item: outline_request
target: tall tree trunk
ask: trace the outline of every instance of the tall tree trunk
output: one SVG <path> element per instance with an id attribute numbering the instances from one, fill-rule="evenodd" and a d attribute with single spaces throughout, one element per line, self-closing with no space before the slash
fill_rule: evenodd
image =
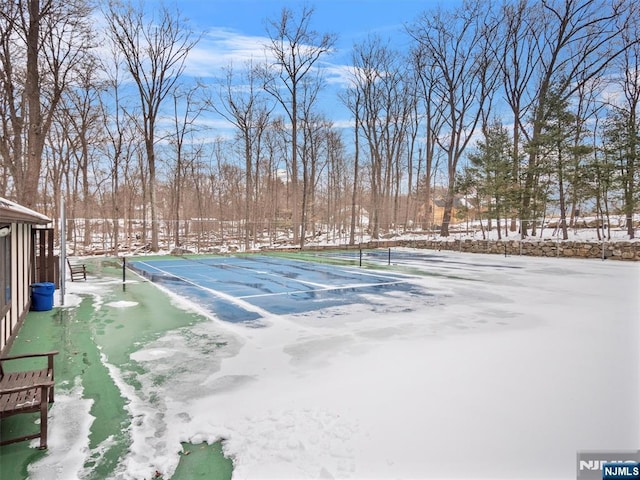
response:
<path id="1" fill-rule="evenodd" d="M 154 141 L 152 137 L 145 135 L 146 139 L 145 142 L 148 167 L 148 176 L 149 180 L 148 185 L 149 203 L 151 219 L 151 251 L 156 252 L 159 250 L 159 218 L 157 206 L 156 169 L 155 160 Z M 145 223 L 146 221 L 146 214 L 145 216 Z"/>
<path id="2" fill-rule="evenodd" d="M 349 245 L 355 245 L 355 237 L 357 205 L 357 192 L 359 168 L 359 121 L 358 108 L 356 107 L 355 111 L 356 119 L 355 117 L 354 144 L 354 168 L 353 187 L 351 199 L 351 217 L 350 230 Z"/>
<path id="3" fill-rule="evenodd" d="M 635 239 L 635 230 L 634 217 L 636 201 L 636 166 L 638 150 L 637 143 L 638 135 L 636 113 L 636 105 L 634 104 L 630 110 L 628 124 L 629 122 L 629 143 L 626 164 L 626 175 L 624 181 L 625 185 L 624 192 L 624 199 L 625 203 L 624 210 L 626 222 L 627 233 L 630 239 Z"/>
<path id="4" fill-rule="evenodd" d="M 559 152 L 558 165 L 558 178 L 559 196 L 560 218 L 560 227 L 562 231 L 563 240 L 568 240 L 568 234 L 566 216 L 566 211 L 565 188 L 564 184 L 563 163 L 562 165 L 563 160 L 561 155 Z"/>
<path id="5" fill-rule="evenodd" d="M 28 11 L 29 17 L 26 35 L 26 48 L 27 52 L 26 65 L 26 83 L 25 90 L 28 107 L 27 157 L 25 175 L 22 189 L 18 189 L 17 194 L 19 203 L 31 208 L 36 207 L 38 187 L 42 162 L 42 154 L 44 143 L 43 121 L 41 107 L 41 90 L 38 58 L 40 43 L 40 0 L 28 0 Z"/>

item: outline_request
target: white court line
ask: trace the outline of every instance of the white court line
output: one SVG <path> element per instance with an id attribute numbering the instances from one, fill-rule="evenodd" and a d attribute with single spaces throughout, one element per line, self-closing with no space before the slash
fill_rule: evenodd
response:
<path id="1" fill-rule="evenodd" d="M 404 280 L 399 281 L 364 284 L 355 284 L 336 287 L 329 287 L 319 288 L 312 290 L 301 290 L 282 292 L 268 293 L 249 295 L 237 297 L 238 298 L 243 299 L 263 297 L 274 296 L 284 296 L 302 293 L 309 293 L 325 291 L 343 290 L 348 289 L 360 288 L 390 285 L 405 283 L 408 283 Z M 303 282 L 295 280 L 301 283 L 306 283 L 312 284 L 308 282 Z"/>
<path id="2" fill-rule="evenodd" d="M 392 277 L 387 275 L 380 275 L 363 272 L 353 271 L 348 271 L 350 273 L 388 279 L 393 278 L 395 281 L 384 282 L 364 283 L 339 286 L 334 286 L 305 281 L 297 279 L 291 281 L 315 287 L 318 288 L 311 290 L 298 290 L 281 292 L 265 293 L 240 296 L 234 296 L 200 285 L 196 282 L 144 262 L 140 261 L 140 263 L 156 270 L 160 272 L 168 274 L 196 287 L 209 292 L 224 299 L 231 301 L 236 299 L 241 300 L 263 297 L 276 296 L 284 296 L 296 294 L 349 289 L 392 285 L 405 283 L 409 280 L 397 280 L 397 277 Z M 236 266 L 240 269 L 243 269 L 280 278 L 288 278 L 274 273 L 264 271 L 260 271 L 242 266 Z M 210 266 L 215 267 L 215 265 Z"/>
<path id="3" fill-rule="evenodd" d="M 166 266 L 166 273 L 170 273 L 170 267 L 180 269 L 185 268 L 184 263 L 189 262 L 189 268 L 191 268 L 191 262 L 202 268 L 220 268 L 221 265 L 241 270 L 246 270 L 253 273 L 272 276 L 279 278 L 288 278 L 288 277 L 262 269 L 254 268 L 234 263 L 207 264 L 196 260 L 177 260 L 172 262 L 172 266 Z M 387 275 L 380 273 L 374 273 L 370 271 L 364 271 L 348 269 L 339 266 L 335 269 L 350 275 L 368 276 L 374 278 L 378 278 L 392 280 L 397 280 L 400 274 L 392 275 Z M 330 285 L 295 279 L 294 281 L 308 285 L 314 286 L 323 289 L 330 289 L 335 287 Z M 262 268 L 268 267 L 272 267 L 274 263 L 268 262 L 262 262 Z M 307 261 L 291 259 L 293 262 L 308 263 Z M 327 266 L 324 264 L 318 263 L 319 266 Z"/>
<path id="4" fill-rule="evenodd" d="M 378 278 L 396 280 L 396 283 L 402 283 L 402 280 L 397 280 L 399 275 L 386 275 L 378 273 L 373 273 L 369 271 L 363 271 L 341 268 L 341 267 L 335 268 L 350 275 L 355 275 L 368 276 L 374 278 Z M 239 265 L 233 265 L 239 269 L 244 269 L 252 272 L 274 276 L 280 278 L 288 278 L 285 276 L 270 272 L 251 268 Z M 336 288 L 331 285 L 317 283 L 296 279 L 295 281 L 324 289 L 331 289 Z M 273 265 L 272 263 L 264 262 L 268 265 Z M 294 260 L 292 261 L 305 262 L 301 260 Z M 325 264 L 319 263 L 317 264 L 321 266 Z M 351 288 L 350 286 L 345 288 Z"/>
<path id="5" fill-rule="evenodd" d="M 205 291 L 217 297 L 228 301 L 233 304 L 241 307 L 248 311 L 256 313 L 267 319 L 273 315 L 269 312 L 248 302 L 243 301 L 240 297 L 236 297 L 198 284 L 179 275 L 166 271 L 142 261 L 139 261 L 140 264 L 145 265 L 158 271 L 169 275 L 179 279 L 189 284 Z"/>
<path id="6" fill-rule="evenodd" d="M 392 276 L 380 274 L 375 274 L 368 272 L 362 272 L 354 270 L 346 270 L 342 268 L 340 270 L 346 273 L 384 279 L 392 279 L 393 281 L 377 283 L 352 284 L 344 286 L 337 286 L 324 284 L 298 279 L 293 279 L 291 280 L 306 285 L 312 286 L 318 288 L 315 290 L 301 290 L 290 292 L 284 292 L 259 294 L 237 297 L 240 298 L 250 298 L 267 296 L 284 295 L 317 291 L 325 291 L 357 288 L 381 285 L 389 285 L 403 283 L 405 283 L 409 280 L 398 280 L 396 276 Z M 247 270 L 254 272 L 272 276 L 279 278 L 288 278 L 285 276 L 265 271 L 260 271 L 239 265 L 238 268 Z"/>
<path id="7" fill-rule="evenodd" d="M 250 272 L 288 280 L 318 288 L 314 291 L 335 290 L 342 288 L 356 288 L 359 286 L 367 287 L 373 285 L 387 285 L 382 283 L 350 285 L 338 287 L 324 283 L 311 282 L 307 280 L 302 280 L 298 278 L 293 279 L 277 273 L 261 270 L 266 266 L 271 267 L 273 264 L 269 262 L 263 262 L 261 269 L 253 268 L 237 264 L 228 264 L 226 265 L 239 270 L 246 270 Z M 398 276 L 393 276 L 373 273 L 369 272 L 363 272 L 341 269 L 339 270 L 346 273 L 350 276 L 357 275 L 364 275 L 375 278 L 382 278 L 391 280 L 393 281 L 387 284 L 400 283 L 403 280 L 397 280 Z M 236 298 L 246 298 L 259 297 L 271 295 L 285 295 L 288 293 L 266 293 L 264 294 L 249 295 Z M 215 264 L 205 264 L 206 268 L 220 268 Z M 308 292 L 312 290 L 295 290 L 289 293 L 295 293 Z M 184 268 L 179 265 L 175 268 Z"/>

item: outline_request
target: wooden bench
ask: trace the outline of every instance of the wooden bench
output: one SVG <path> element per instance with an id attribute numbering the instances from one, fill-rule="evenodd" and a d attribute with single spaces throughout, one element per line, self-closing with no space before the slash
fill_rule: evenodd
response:
<path id="1" fill-rule="evenodd" d="M 36 438 L 40 438 L 39 448 L 43 449 L 47 448 L 48 415 L 48 404 L 54 402 L 54 357 L 59 352 L 54 351 L 45 353 L 34 353 L 0 357 L 0 419 L 23 413 L 40 413 L 40 423 L 39 432 L 6 439 L 0 442 L 0 446 Z M 5 363 L 16 360 L 31 358 L 42 358 L 47 357 L 47 366 L 41 369 L 25 371 L 5 371 Z"/>
<path id="2" fill-rule="evenodd" d="M 67 257 L 67 262 L 70 272 L 72 282 L 73 281 L 81 279 L 86 280 L 86 268 L 85 264 L 72 264 Z"/>

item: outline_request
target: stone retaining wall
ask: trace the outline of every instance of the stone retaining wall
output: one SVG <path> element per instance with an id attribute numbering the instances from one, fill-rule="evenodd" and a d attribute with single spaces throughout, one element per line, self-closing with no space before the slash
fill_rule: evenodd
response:
<path id="1" fill-rule="evenodd" d="M 460 251 L 458 252 L 532 256 L 547 257 L 580 258 L 591 258 L 636 261 L 640 261 L 640 241 L 630 241 L 605 242 L 604 249 L 602 242 L 557 241 L 553 240 L 477 240 L 468 239 L 464 240 L 441 241 L 437 240 L 387 240 L 373 241 L 353 246 L 305 246 L 303 250 L 352 249 L 384 248 L 403 247 L 422 249 Z M 298 250 L 294 248 L 290 250 Z"/>
<path id="2" fill-rule="evenodd" d="M 488 240 L 476 240 L 468 239 L 464 240 L 441 241 L 435 240 L 410 240 L 370 242 L 366 244 L 361 244 L 361 248 L 376 248 L 399 247 L 420 248 L 424 249 L 457 251 L 461 252 L 552 257 L 591 258 L 602 258 L 620 260 L 640 261 L 640 242 L 623 241 L 613 242 L 605 242 L 603 251 L 603 242 L 556 241 L 552 240 L 504 240 L 500 241 Z"/>

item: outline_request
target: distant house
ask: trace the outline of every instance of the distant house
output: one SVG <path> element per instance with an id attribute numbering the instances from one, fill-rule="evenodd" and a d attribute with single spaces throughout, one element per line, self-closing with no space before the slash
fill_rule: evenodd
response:
<path id="1" fill-rule="evenodd" d="M 30 286 L 34 281 L 36 274 L 36 261 L 34 225 L 45 225 L 51 222 L 49 218 L 32 210 L 0 197 L 0 354 L 5 353 L 16 334 L 30 307 Z"/>
<path id="2" fill-rule="evenodd" d="M 429 225 L 440 227 L 443 221 L 446 202 L 444 196 L 446 192 L 437 190 L 428 203 L 423 203 L 420 207 L 418 213 L 418 222 L 425 228 Z M 460 221 L 457 217 L 459 212 L 463 212 L 467 211 L 474 217 L 474 206 L 462 196 L 456 195 L 453 202 L 453 206 L 451 214 L 451 222 L 456 223 Z"/>

